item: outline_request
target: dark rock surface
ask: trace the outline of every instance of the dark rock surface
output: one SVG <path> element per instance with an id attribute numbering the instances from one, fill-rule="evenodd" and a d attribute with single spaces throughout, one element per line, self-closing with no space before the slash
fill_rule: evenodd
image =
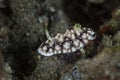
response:
<path id="1" fill-rule="evenodd" d="M 120 54 L 119 56 L 120 51 L 119 47 L 120 47 L 120 20 L 120 7 L 119 9 L 120 1 L 116 0 L 115 1 L 111 0 L 0 0 L 0 76 L 1 80 L 119 80 L 120 78 Z M 90 27 L 95 31 L 97 35 L 97 39 L 92 43 L 85 47 L 85 55 L 82 57 L 80 52 L 76 52 L 68 55 L 58 55 L 50 57 L 45 57 L 38 54 L 37 49 L 41 43 L 47 39 L 45 33 L 45 25 L 47 25 L 50 36 L 54 36 L 58 33 L 64 33 L 66 29 L 72 29 L 72 27 L 75 23 L 79 23 L 83 26 Z"/>
<path id="2" fill-rule="evenodd" d="M 11 72 L 12 73 L 10 66 L 6 63 L 4 61 L 3 56 L 1 50 L 0 53 L 0 80 L 12 80 Z"/>

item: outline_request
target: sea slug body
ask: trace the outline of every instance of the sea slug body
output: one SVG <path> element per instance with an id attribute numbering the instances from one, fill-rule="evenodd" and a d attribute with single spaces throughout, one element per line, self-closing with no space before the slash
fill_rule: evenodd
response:
<path id="1" fill-rule="evenodd" d="M 41 55 L 46 56 L 51 56 L 57 54 L 64 54 L 74 52 L 82 48 L 86 45 L 87 45 L 89 41 L 94 40 L 96 37 L 95 33 L 92 29 L 88 28 L 81 28 L 79 24 L 78 27 L 73 29 L 74 30 L 65 30 L 67 31 L 63 34 L 58 33 L 55 37 L 51 38 L 51 40 L 48 40 L 42 43 L 38 49 L 38 51 Z"/>

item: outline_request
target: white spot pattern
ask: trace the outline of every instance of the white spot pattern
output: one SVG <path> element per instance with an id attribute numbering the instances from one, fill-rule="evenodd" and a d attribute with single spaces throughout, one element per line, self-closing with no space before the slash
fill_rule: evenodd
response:
<path id="1" fill-rule="evenodd" d="M 47 41 L 42 43 L 38 49 L 38 51 L 41 55 L 46 56 L 51 56 L 56 54 L 60 54 L 64 53 L 64 54 L 73 52 L 77 51 L 77 50 L 82 48 L 86 45 L 87 45 L 89 41 L 94 40 L 96 38 L 95 33 L 92 29 L 88 28 L 82 28 L 84 29 L 79 28 L 78 29 L 68 30 L 66 30 L 65 34 L 62 34 L 58 33 L 54 38 L 53 36 L 52 40 L 47 40 Z"/>

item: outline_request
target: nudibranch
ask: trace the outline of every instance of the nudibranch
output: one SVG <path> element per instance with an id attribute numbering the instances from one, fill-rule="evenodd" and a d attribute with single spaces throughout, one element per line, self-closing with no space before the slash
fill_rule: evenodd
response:
<path id="1" fill-rule="evenodd" d="M 58 33 L 56 36 L 49 39 L 42 43 L 38 49 L 38 51 L 41 55 L 46 56 L 50 56 L 58 54 L 62 54 L 71 53 L 83 48 L 84 46 L 88 44 L 88 42 L 94 40 L 96 37 L 95 33 L 92 29 L 88 28 L 81 28 L 81 25 L 77 24 L 73 27 L 75 28 L 70 30 L 65 30 L 67 31 L 63 34 Z"/>

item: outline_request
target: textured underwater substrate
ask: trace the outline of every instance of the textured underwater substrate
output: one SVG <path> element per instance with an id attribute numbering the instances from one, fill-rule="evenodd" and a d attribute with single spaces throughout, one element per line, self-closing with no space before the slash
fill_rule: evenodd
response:
<path id="1" fill-rule="evenodd" d="M 112 1 L 114 0 L 101 0 L 104 2 L 93 2 L 98 0 L 95 0 L 91 3 L 90 0 L 63 0 L 65 1 L 57 0 L 45 0 L 47 1 L 39 0 L 0 0 L 0 67 L 1 69 L 0 74 L 0 78 L 8 80 L 31 80 L 29 79 L 36 80 L 64 80 L 69 79 L 74 80 L 72 79 L 80 78 L 84 80 L 94 80 L 92 79 L 98 80 L 102 79 L 106 80 L 110 80 L 114 79 L 115 80 L 120 79 L 120 74 L 119 76 L 120 70 L 120 57 L 119 53 L 120 41 L 119 37 L 120 35 L 119 29 L 120 31 L 120 10 L 118 6 L 120 5 L 120 1 L 118 0 Z M 97 38 L 95 42 L 85 47 L 85 55 L 80 53 L 79 51 L 71 54 L 69 55 L 58 55 L 50 57 L 44 57 L 38 54 L 37 50 L 40 44 L 47 39 L 45 35 L 44 30 L 45 24 L 48 24 L 48 32 L 49 30 L 51 36 L 55 36 L 58 33 L 64 33 L 66 29 L 71 29 L 72 27 L 75 23 L 79 23 L 83 26 L 89 27 L 93 29 L 97 34 Z M 73 73 L 76 72 L 77 74 Z"/>

